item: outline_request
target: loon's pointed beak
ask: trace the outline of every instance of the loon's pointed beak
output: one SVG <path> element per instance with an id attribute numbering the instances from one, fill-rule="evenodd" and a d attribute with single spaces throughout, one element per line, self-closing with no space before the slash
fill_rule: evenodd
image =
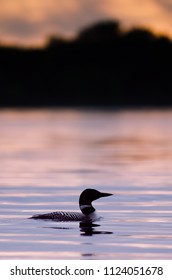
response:
<path id="1" fill-rule="evenodd" d="M 103 192 L 100 193 L 102 198 L 103 197 L 114 195 L 113 194 L 107 193 L 102 193 Z"/>

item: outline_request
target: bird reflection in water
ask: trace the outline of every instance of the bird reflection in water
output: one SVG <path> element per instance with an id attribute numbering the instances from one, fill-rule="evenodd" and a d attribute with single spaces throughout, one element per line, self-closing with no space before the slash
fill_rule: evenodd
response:
<path id="1" fill-rule="evenodd" d="M 80 227 L 80 231 L 82 236 L 91 236 L 95 234 L 113 234 L 113 232 L 107 231 L 96 230 L 94 229 L 100 226 L 99 224 L 95 224 L 90 222 L 88 223 L 80 222 L 79 227 Z"/>
<path id="2" fill-rule="evenodd" d="M 107 231 L 96 230 L 95 228 L 99 227 L 100 226 L 99 224 L 95 224 L 91 222 L 86 223 L 84 222 L 80 222 L 79 226 L 80 230 L 82 236 L 91 236 L 95 234 L 113 234 L 113 232 Z M 42 227 L 45 228 L 49 228 L 59 230 L 69 230 L 73 228 L 69 227 L 59 227 L 53 226 L 55 227 L 50 226 L 52 227 Z"/>

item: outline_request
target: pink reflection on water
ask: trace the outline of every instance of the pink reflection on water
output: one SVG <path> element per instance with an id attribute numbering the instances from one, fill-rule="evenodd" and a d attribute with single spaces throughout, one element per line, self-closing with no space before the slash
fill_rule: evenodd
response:
<path id="1" fill-rule="evenodd" d="M 100 112 L 67 110 L 47 111 L 49 110 L 37 111 L 4 111 L 0 112 L 0 127 L 1 131 L 0 148 L 0 162 L 2 167 L 0 173 L 0 184 L 5 185 L 60 185 L 84 185 L 92 183 L 111 185 L 118 184 L 133 184 L 144 185 L 158 183 L 158 180 L 162 185 L 164 178 L 169 185 L 171 179 L 172 165 L 172 134 L 171 129 L 172 115 L 171 111 L 152 111 Z"/>

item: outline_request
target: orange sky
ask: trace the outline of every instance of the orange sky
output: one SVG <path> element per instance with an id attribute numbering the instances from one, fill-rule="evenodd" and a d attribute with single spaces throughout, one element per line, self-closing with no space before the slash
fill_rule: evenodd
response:
<path id="1" fill-rule="evenodd" d="M 71 35 L 88 24 L 105 19 L 118 19 L 123 25 L 128 27 L 139 26 L 149 27 L 154 31 L 167 34 L 172 38 L 172 0 L 87 0 L 0 0 L 0 41 L 7 44 L 12 43 L 26 45 L 41 45 L 50 34 L 58 34 Z"/>

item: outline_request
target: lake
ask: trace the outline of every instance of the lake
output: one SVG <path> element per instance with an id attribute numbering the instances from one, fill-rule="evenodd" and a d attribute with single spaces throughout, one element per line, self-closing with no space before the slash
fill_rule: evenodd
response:
<path id="1" fill-rule="evenodd" d="M 0 117 L 0 248 L 0 259 L 82 259 L 172 259 L 172 110 L 105 110 L 63 109 L 45 110 L 0 110 Z M 81 228 L 78 222 L 58 222 L 27 219 L 32 215 L 60 210 L 79 211 L 78 200 L 80 193 L 87 188 L 94 188 L 100 191 L 112 193 L 115 195 L 96 200 L 93 204 L 102 219 L 90 228 Z"/>

